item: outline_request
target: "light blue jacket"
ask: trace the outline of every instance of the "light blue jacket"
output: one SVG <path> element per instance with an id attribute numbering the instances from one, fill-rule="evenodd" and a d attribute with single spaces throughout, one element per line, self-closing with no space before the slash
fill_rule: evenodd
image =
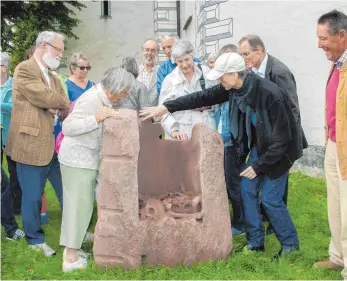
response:
<path id="1" fill-rule="evenodd" d="M 225 146 L 231 146 L 233 145 L 231 139 L 230 125 L 229 106 L 229 102 L 225 102 L 221 105 L 220 112 L 220 123 L 218 127 L 218 130 L 221 135 L 222 138 Z"/>
<path id="2" fill-rule="evenodd" d="M 9 77 L 5 84 L 1 86 L 1 124 L 3 128 L 2 133 L 2 139 L 1 137 L 2 143 L 1 142 L 2 147 L 4 147 L 6 143 L 7 138 L 10 124 L 12 108 L 12 83 L 13 79 L 10 75 Z"/>

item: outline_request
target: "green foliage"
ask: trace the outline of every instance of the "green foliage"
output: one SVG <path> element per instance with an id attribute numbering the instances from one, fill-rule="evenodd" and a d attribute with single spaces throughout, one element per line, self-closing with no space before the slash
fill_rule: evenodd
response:
<path id="1" fill-rule="evenodd" d="M 156 268 L 146 266 L 133 270 L 124 270 L 119 268 L 107 269 L 98 269 L 90 258 L 87 269 L 70 273 L 63 273 L 61 269 L 63 248 L 59 247 L 59 243 L 61 220 L 61 210 L 53 190 L 48 183 L 46 189 L 48 204 L 48 212 L 51 218 L 48 224 L 43 226 L 46 235 L 47 243 L 57 251 L 57 257 L 44 257 L 42 253 L 38 253 L 29 249 L 24 239 L 18 242 L 5 240 L 5 235 L 2 229 L 1 248 L 2 252 L 1 267 L 2 280 L 30 280 L 34 279 L 49 280 L 132 280 L 225 280 L 230 279 L 239 280 L 341 280 L 340 271 L 334 271 L 323 269 L 316 270 L 312 268 L 312 264 L 319 260 L 327 258 L 330 235 L 327 217 L 326 188 L 323 180 L 308 177 L 299 173 L 295 173 L 290 176 L 289 195 L 289 208 L 299 234 L 301 250 L 291 254 L 277 263 L 271 262 L 271 258 L 279 249 L 279 243 L 274 235 L 266 237 L 265 243 L 266 253 L 252 253 L 236 252 L 234 251 L 245 243 L 245 235 L 238 236 L 233 239 L 233 250 L 227 260 L 200 262 L 188 268 L 182 266 L 170 267 L 163 266 Z M 92 245 L 83 245 L 84 250 L 92 252 Z M 94 227 L 96 220 L 96 208 L 91 223 Z M 20 216 L 16 219 L 20 224 Z"/>
<path id="2" fill-rule="evenodd" d="M 1 45 L 2 51 L 10 52 L 12 59 L 12 70 L 21 61 L 25 59 L 25 51 L 34 45 L 38 33 L 44 30 L 50 30 L 59 32 L 70 38 L 78 39 L 77 35 L 73 33 L 73 29 L 79 24 L 80 20 L 77 18 L 74 10 L 81 10 L 87 6 L 75 0 L 69 1 L 53 1 L 1 1 Z"/>

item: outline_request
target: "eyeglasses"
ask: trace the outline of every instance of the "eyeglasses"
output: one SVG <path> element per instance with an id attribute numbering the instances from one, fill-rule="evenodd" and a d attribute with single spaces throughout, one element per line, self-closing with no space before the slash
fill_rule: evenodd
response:
<path id="1" fill-rule="evenodd" d="M 45 43 L 55 49 L 57 52 L 62 53 L 63 53 L 64 50 L 49 43 L 50 42 L 45 42 Z"/>
<path id="2" fill-rule="evenodd" d="M 74 65 L 74 66 L 79 68 L 79 69 L 83 71 L 83 70 L 87 69 L 88 71 L 91 70 L 91 66 L 82 66 Z"/>

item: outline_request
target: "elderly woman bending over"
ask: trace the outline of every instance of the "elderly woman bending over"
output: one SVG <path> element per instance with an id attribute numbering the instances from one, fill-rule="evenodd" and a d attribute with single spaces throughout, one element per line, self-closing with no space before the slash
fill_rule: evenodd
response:
<path id="1" fill-rule="evenodd" d="M 64 204 L 61 229 L 60 244 L 65 247 L 63 258 L 63 264 L 62 268 L 64 272 L 85 268 L 87 265 L 86 255 L 80 249 L 92 215 L 94 199 L 94 192 L 96 188 L 100 157 L 102 134 L 102 129 L 103 119 L 117 115 L 116 111 L 112 109 L 113 105 L 127 96 L 128 90 L 132 87 L 133 79 L 132 75 L 123 69 L 117 68 L 110 68 L 104 75 L 100 83 L 83 94 L 77 101 L 73 110 L 69 116 L 64 120 L 62 128 L 64 136 L 59 153 L 59 160 L 61 164 L 61 168 L 63 187 L 63 194 Z"/>
<path id="2" fill-rule="evenodd" d="M 193 56 L 194 48 L 190 42 L 185 40 L 180 40 L 175 43 L 172 48 L 172 59 L 178 65 L 165 79 L 162 85 L 159 101 L 159 106 L 168 100 L 175 99 L 181 96 L 184 96 L 197 91 L 201 91 L 205 87 L 209 86 L 209 81 L 205 80 L 205 75 L 208 71 L 208 67 L 197 65 L 193 60 Z M 210 109 L 202 108 L 201 109 L 181 111 L 171 114 L 169 113 L 163 116 L 161 123 L 164 129 L 166 139 L 178 139 L 182 140 L 190 138 L 193 126 L 198 123 L 204 123 L 214 129 L 216 125 L 213 116 L 214 113 Z"/>

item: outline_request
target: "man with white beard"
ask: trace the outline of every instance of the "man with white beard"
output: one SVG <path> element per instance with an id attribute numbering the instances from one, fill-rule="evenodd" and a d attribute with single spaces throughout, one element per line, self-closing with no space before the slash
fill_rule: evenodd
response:
<path id="1" fill-rule="evenodd" d="M 155 40 L 151 39 L 147 39 L 144 43 L 142 47 L 143 63 L 139 67 L 139 74 L 137 80 L 141 82 L 146 86 L 148 91 L 147 95 L 149 96 L 147 100 L 151 100 L 151 104 L 158 104 L 158 100 L 159 98 L 156 87 L 157 73 L 158 68 L 156 65 L 156 59 L 158 55 L 159 49 L 160 49 L 158 44 Z"/>
<path id="2" fill-rule="evenodd" d="M 40 216 L 41 199 L 45 184 L 47 180 L 54 181 L 55 190 L 59 199 L 62 192 L 60 168 L 54 150 L 54 115 L 63 116 L 68 109 L 70 103 L 58 79 L 52 74 L 51 70 L 58 68 L 64 49 L 64 36 L 51 31 L 44 31 L 39 34 L 36 41 L 36 49 L 34 55 L 28 60 L 22 62 L 16 67 L 13 78 L 13 104 L 12 115 L 7 143 L 5 152 L 16 164 L 18 178 L 22 191 L 22 219 L 27 241 L 30 248 L 41 251 L 47 256 L 55 255 L 55 251 L 46 244 L 44 238 L 44 233 L 41 227 Z"/>

